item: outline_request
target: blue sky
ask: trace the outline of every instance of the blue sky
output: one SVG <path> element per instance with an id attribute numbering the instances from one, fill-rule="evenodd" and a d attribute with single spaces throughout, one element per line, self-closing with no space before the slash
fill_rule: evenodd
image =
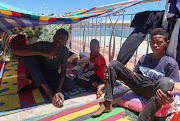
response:
<path id="1" fill-rule="evenodd" d="M 41 14 L 44 13 L 42 14 L 48 15 L 52 13 L 59 14 L 63 14 L 67 12 L 72 12 L 82 8 L 91 8 L 96 6 L 100 6 L 110 4 L 121 2 L 127 0 L 2 0 L 0 1 L 14 6 L 20 8 L 33 12 Z M 147 3 L 142 4 L 131 7 L 126 10 L 126 13 L 135 13 L 140 12 L 146 10 L 163 10 L 165 7 L 165 0 L 162 0 L 162 1 Z"/>

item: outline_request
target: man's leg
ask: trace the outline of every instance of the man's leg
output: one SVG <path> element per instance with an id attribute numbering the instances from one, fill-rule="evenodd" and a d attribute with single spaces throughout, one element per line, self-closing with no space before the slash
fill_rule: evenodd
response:
<path id="1" fill-rule="evenodd" d="M 54 99 L 55 100 L 54 98 L 53 100 L 54 95 L 52 91 L 48 86 L 46 83 L 46 80 L 44 76 L 44 73 L 43 73 L 45 70 L 40 64 L 37 58 L 35 57 L 37 56 L 26 56 L 22 57 L 22 58 L 24 62 L 25 68 L 29 75 L 30 75 L 36 86 L 37 87 L 42 87 L 44 91 L 51 101 L 52 103 Z"/>
<path id="2" fill-rule="evenodd" d="M 138 117 L 138 121 L 152 121 L 154 117 L 154 116 L 159 110 L 162 106 L 161 103 L 160 105 L 156 98 L 156 91 L 159 89 L 161 89 L 164 93 L 168 95 L 167 92 L 168 91 L 172 91 L 174 87 L 174 85 L 173 80 L 167 77 L 164 77 L 156 81 L 153 85 L 146 86 L 145 85 L 144 90 L 148 90 L 150 92 L 152 92 L 152 97 L 151 94 L 149 94 L 150 98 L 149 96 L 150 100 L 149 99 L 148 103 L 145 108 L 141 111 Z M 144 95 L 144 93 L 140 94 L 143 95 Z M 149 90 L 150 88 L 152 90 Z"/>
<path id="3" fill-rule="evenodd" d="M 45 70 L 41 68 L 43 67 L 41 67 L 39 62 L 36 57 L 37 56 L 25 56 L 23 57 L 22 58 L 23 62 L 24 60 L 25 71 L 26 69 L 26 74 L 27 78 L 33 80 L 31 81 L 35 81 L 34 82 L 37 87 L 40 87 L 41 84 L 46 83 L 46 81 L 43 75 L 43 70 Z"/>
<path id="4" fill-rule="evenodd" d="M 47 70 L 45 76 L 45 77 L 47 81 L 48 86 L 51 88 L 54 94 L 58 92 L 56 91 L 58 87 L 60 75 L 58 72 L 58 71 L 51 70 Z M 75 87 L 75 82 L 71 79 L 67 77 L 66 76 L 62 87 L 62 92 L 65 92 L 73 90 Z"/>
<path id="5" fill-rule="evenodd" d="M 67 77 L 65 77 L 64 83 L 62 87 L 62 92 L 65 92 L 73 90 L 75 87 L 75 82 L 71 79 Z"/>

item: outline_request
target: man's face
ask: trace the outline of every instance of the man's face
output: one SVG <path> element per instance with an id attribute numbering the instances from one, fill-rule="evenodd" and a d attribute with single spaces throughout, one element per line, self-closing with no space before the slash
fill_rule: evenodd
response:
<path id="1" fill-rule="evenodd" d="M 165 38 L 163 35 L 153 35 L 155 36 L 151 36 L 150 45 L 152 50 L 154 54 L 163 54 L 165 51 L 165 46 L 166 48 L 169 42 L 168 40 L 166 43 Z"/>
<path id="2" fill-rule="evenodd" d="M 67 41 L 67 36 L 65 35 L 56 33 L 53 38 L 53 43 L 57 46 L 55 47 L 59 47 L 65 45 Z"/>

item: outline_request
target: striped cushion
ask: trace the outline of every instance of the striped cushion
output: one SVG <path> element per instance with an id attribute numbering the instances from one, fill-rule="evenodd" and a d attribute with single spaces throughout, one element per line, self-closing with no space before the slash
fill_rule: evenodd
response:
<path id="1" fill-rule="evenodd" d="M 123 96 L 122 98 L 117 104 L 121 106 L 125 107 L 129 109 L 137 112 L 141 112 L 148 102 L 148 100 L 143 98 L 144 97 L 138 96 L 135 94 L 130 90 L 131 91 L 126 92 Z M 172 106 L 169 104 L 163 106 L 162 107 L 155 115 L 155 116 L 160 117 L 164 117 L 172 113 Z M 174 92 L 174 95 L 175 99 L 173 103 L 171 104 L 175 105 L 176 104 L 179 99 L 180 101 L 180 92 Z"/>

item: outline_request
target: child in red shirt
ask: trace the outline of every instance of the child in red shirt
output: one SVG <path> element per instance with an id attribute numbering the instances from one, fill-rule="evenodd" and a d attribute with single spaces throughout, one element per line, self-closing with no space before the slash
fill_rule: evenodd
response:
<path id="1" fill-rule="evenodd" d="M 97 39 L 92 39 L 90 43 L 90 57 L 89 59 L 90 63 L 85 66 L 84 69 L 87 68 L 88 68 L 88 72 L 87 70 L 85 73 L 77 75 L 75 79 L 74 79 L 77 84 L 88 88 L 92 88 L 95 87 L 98 91 L 98 87 L 99 88 L 103 85 L 102 83 L 104 80 L 104 75 L 106 68 L 106 62 L 104 58 L 99 52 L 99 47 L 100 49 L 99 42 Z M 91 66 L 89 65 L 93 65 L 92 68 L 90 68 Z"/>

